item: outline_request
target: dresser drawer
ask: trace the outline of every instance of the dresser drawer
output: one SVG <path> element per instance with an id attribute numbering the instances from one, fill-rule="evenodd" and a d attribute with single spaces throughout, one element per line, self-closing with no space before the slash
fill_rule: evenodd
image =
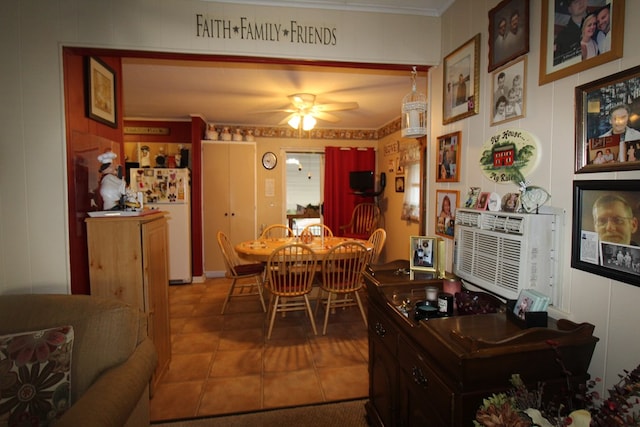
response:
<path id="1" fill-rule="evenodd" d="M 402 336 L 400 336 L 398 347 L 398 361 L 400 366 L 401 374 L 405 383 L 410 385 L 414 391 L 413 399 L 418 399 L 424 407 L 427 407 L 429 412 L 437 414 L 437 419 L 443 420 L 445 425 L 451 425 L 454 400 L 454 393 L 439 377 L 429 364 L 428 360 L 419 352 Z"/>
<path id="2" fill-rule="evenodd" d="M 398 330 L 389 318 L 390 316 L 382 314 L 376 306 L 369 305 L 368 323 L 371 339 L 375 339 L 386 347 L 391 354 L 396 355 L 397 353 Z"/>

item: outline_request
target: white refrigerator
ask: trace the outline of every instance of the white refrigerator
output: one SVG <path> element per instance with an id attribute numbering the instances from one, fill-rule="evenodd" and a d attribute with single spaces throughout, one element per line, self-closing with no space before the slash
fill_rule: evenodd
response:
<path id="1" fill-rule="evenodd" d="M 191 227 L 190 170 L 185 168 L 174 169 L 164 168 L 131 168 L 130 173 L 130 188 L 143 193 L 144 206 L 152 209 L 156 209 L 167 212 L 168 232 L 169 284 L 179 284 L 192 283 Z"/>

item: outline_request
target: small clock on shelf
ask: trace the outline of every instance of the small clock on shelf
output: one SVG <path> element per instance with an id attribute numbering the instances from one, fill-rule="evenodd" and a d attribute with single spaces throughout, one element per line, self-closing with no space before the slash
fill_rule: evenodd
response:
<path id="1" fill-rule="evenodd" d="M 277 163 L 277 156 L 272 152 L 267 152 L 263 155 L 262 160 L 262 164 L 265 169 L 270 170 L 275 168 Z"/>

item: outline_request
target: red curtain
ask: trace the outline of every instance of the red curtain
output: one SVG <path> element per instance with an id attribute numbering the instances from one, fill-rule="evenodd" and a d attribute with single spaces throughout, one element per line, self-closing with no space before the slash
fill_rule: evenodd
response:
<path id="1" fill-rule="evenodd" d="M 373 148 L 360 148 L 326 147 L 325 152 L 324 212 L 324 223 L 337 235 L 341 235 L 340 226 L 349 223 L 355 205 L 365 202 L 372 202 L 374 197 L 365 197 L 352 194 L 349 184 L 349 172 L 354 171 L 364 171 L 368 170 L 375 171 L 375 152 Z"/>

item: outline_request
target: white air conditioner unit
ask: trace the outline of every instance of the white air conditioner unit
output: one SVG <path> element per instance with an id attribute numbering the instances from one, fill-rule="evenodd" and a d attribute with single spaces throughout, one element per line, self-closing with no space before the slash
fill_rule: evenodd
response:
<path id="1" fill-rule="evenodd" d="M 455 223 L 454 252 L 453 269 L 455 274 L 470 283 L 507 299 L 517 299 L 521 289 L 532 288 L 550 297 L 552 304 L 556 306 L 560 305 L 558 288 L 560 277 L 559 261 L 561 256 L 562 217 L 558 212 L 537 214 L 494 212 L 460 208 L 456 210 Z"/>

